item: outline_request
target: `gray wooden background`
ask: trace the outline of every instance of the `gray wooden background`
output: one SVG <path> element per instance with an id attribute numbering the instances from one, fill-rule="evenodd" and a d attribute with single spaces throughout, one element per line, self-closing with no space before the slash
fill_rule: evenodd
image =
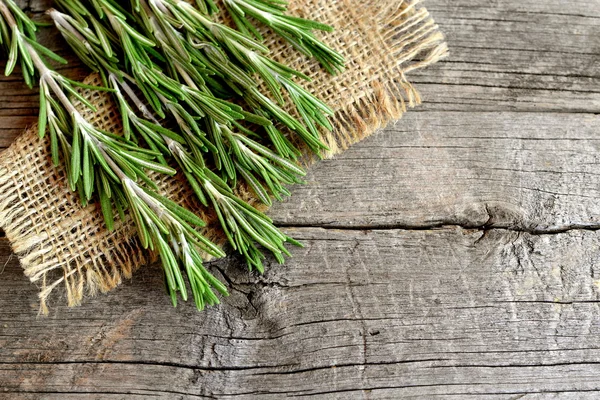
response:
<path id="1" fill-rule="evenodd" d="M 594 399 L 600 397 L 600 147 L 600 0 L 427 0 L 426 4 L 448 37 L 452 56 L 442 63 L 411 76 L 423 94 L 426 104 L 406 115 L 402 121 L 333 160 L 322 162 L 310 171 L 307 186 L 295 187 L 292 200 L 276 206 L 271 213 L 277 223 L 305 244 L 285 266 L 271 265 L 264 276 L 249 275 L 235 258 L 221 260 L 212 267 L 227 278 L 233 294 L 220 306 L 198 314 L 190 303 L 173 310 L 163 288 L 160 269 L 148 266 L 110 295 L 94 298 L 75 310 L 56 304 L 49 318 L 37 318 L 36 288 L 25 279 L 6 239 L 0 236 L 0 397 L 11 399 L 234 398 L 277 399 L 287 397 L 358 399 L 402 398 L 447 399 Z M 37 97 L 15 77 L 0 79 L 0 148 L 5 147 L 36 118 Z M 30 2 L 30 11 L 43 12 L 47 1 Z M 71 68 L 71 77 L 85 76 L 85 68 Z M 45 39 L 59 49 L 63 44 L 50 35 Z"/>

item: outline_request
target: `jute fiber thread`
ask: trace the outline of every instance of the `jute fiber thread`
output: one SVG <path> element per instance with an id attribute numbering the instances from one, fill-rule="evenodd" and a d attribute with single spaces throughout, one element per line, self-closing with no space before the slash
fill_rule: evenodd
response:
<path id="1" fill-rule="evenodd" d="M 415 69 L 428 66 L 448 54 L 443 36 L 425 8 L 419 7 L 418 1 L 386 0 L 299 0 L 292 3 L 290 11 L 295 15 L 331 24 L 337 30 L 323 36 L 327 43 L 347 58 L 347 69 L 342 75 L 331 77 L 316 62 L 307 59 L 275 36 L 267 33 L 267 44 L 274 58 L 313 77 L 313 81 L 304 85 L 335 109 L 333 133 L 323 133 L 323 138 L 330 150 L 323 156 L 333 157 L 401 116 L 407 109 L 420 103 L 419 95 L 405 75 Z M 134 270 L 152 261 L 153 256 L 141 247 L 135 237 L 135 228 L 129 218 L 116 222 L 116 229 L 111 232 L 106 229 L 99 208 L 94 204 L 82 207 L 76 194 L 68 190 L 63 168 L 53 166 L 50 159 L 48 141 L 39 139 L 35 125 L 17 139 L 0 157 L 0 224 L 20 260 L 26 276 L 40 287 L 40 311 L 47 314 L 47 298 L 54 289 L 62 286 L 69 306 L 78 305 L 84 296 L 109 291 L 114 288 L 125 278 L 130 278 Z M 180 179 L 154 175 L 162 193 L 196 211 L 209 223 L 203 234 L 221 245 L 226 240 L 215 219 L 215 215 L 194 202 L 191 189 Z M 83 93 L 97 108 L 96 112 L 85 110 L 86 115 L 101 128 L 118 133 L 120 129 L 118 113 L 109 95 L 87 91 Z M 238 194 L 253 204 L 259 205 L 252 193 L 240 186 Z M 100 84 L 98 76 L 90 75 L 85 82 L 91 84 Z M 304 164 L 309 164 L 316 159 L 305 150 Z"/>

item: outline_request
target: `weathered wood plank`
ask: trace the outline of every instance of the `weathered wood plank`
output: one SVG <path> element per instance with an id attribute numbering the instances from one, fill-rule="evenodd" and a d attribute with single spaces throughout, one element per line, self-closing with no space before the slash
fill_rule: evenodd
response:
<path id="1" fill-rule="evenodd" d="M 600 228 L 600 179 L 597 171 L 600 161 L 600 141 L 597 133 L 600 117 L 592 114 L 494 113 L 433 112 L 425 113 L 408 113 L 398 124 L 354 147 L 334 159 L 321 162 L 309 171 L 306 184 L 294 187 L 291 199 L 274 207 L 270 214 L 279 224 L 341 227 L 366 226 L 428 227 L 443 224 L 456 224 L 466 226 L 511 226 L 526 230 L 561 230 L 574 226 L 592 228 Z"/>
<path id="2" fill-rule="evenodd" d="M 600 108 L 600 37 L 596 34 L 600 16 L 600 3 L 583 0 L 568 1 L 560 0 L 549 0 L 541 2 L 535 0 L 515 1 L 510 0 L 458 2 L 449 0 L 427 0 L 425 4 L 446 33 L 451 50 L 449 59 L 435 68 L 418 71 L 410 78 L 417 83 L 427 101 L 418 111 L 441 110 L 484 111 L 587 112 L 597 113 Z"/>
<path id="3" fill-rule="evenodd" d="M 593 232 L 576 230 L 561 234 L 539 235 L 497 229 L 486 231 L 451 228 L 416 231 L 391 230 L 357 231 L 302 228 L 289 231 L 306 243 L 285 266 L 270 266 L 266 275 L 260 278 L 241 271 L 235 259 L 222 261 L 212 267 L 226 272 L 232 281 L 233 293 L 221 306 L 200 314 L 188 303 L 173 311 L 163 293 L 159 270 L 145 270 L 122 289 L 70 311 L 59 305 L 49 319 L 31 320 L 33 288 L 26 282 L 14 261 L 9 262 L 3 274 L 3 294 L 0 299 L 0 391 L 7 393 L 29 392 L 134 394 L 169 398 L 178 395 L 227 397 L 235 395 L 277 399 L 281 394 L 347 398 L 391 398 L 418 396 L 429 398 L 438 395 L 495 395 L 505 399 L 517 394 L 599 391 L 600 355 L 597 339 L 600 327 L 599 298 L 600 270 L 593 261 L 599 256 L 599 237 Z"/>
<path id="4" fill-rule="evenodd" d="M 450 58 L 436 67 L 411 73 L 411 79 L 417 84 L 427 102 L 415 111 L 486 111 L 579 112 L 600 113 L 600 65 L 598 51 L 600 44 L 597 28 L 600 4 L 584 0 L 569 1 L 549 0 L 542 3 L 535 0 L 495 2 L 493 7 L 486 2 L 471 2 L 467 5 L 450 0 L 428 0 L 424 3 L 431 11 L 447 35 L 451 53 Z M 24 85 L 19 85 L 19 94 L 0 92 L 0 108 L 7 104 L 12 104 L 15 96 L 26 96 L 29 100 L 21 106 L 28 111 L 21 120 L 9 126 L 0 123 L 1 148 L 21 130 L 35 120 L 36 99 Z M 41 28 L 41 39 L 62 55 L 71 55 L 51 28 Z M 84 77 L 87 71 L 70 57 L 73 66 L 67 68 L 70 77 Z M 47 9 L 51 1 L 36 1 L 29 2 L 29 10 L 39 13 Z M 0 84 L 4 88 L 7 79 L 14 82 L 15 78 L 0 77 Z"/>

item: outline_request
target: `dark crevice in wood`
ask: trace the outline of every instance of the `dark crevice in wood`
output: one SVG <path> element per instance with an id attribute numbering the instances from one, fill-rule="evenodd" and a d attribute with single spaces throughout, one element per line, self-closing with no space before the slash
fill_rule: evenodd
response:
<path id="1" fill-rule="evenodd" d="M 205 395 L 195 395 L 185 392 L 162 390 L 153 391 L 146 389 L 141 389 L 137 391 L 143 393 L 134 393 L 131 391 L 75 391 L 77 390 L 69 391 L 48 391 L 26 390 L 14 390 L 0 391 L 0 393 L 11 394 L 16 394 L 14 395 L 23 394 L 48 395 L 94 395 L 101 396 L 110 395 L 127 396 L 126 398 L 133 396 L 145 398 L 150 397 L 164 397 L 160 394 L 165 394 L 190 396 L 198 398 L 207 398 L 216 399 L 216 397 Z"/>
<path id="2" fill-rule="evenodd" d="M 569 301 L 551 300 L 553 301 L 547 300 L 515 300 L 513 301 L 505 301 L 497 302 L 495 303 L 502 304 L 548 304 L 570 305 L 577 304 L 600 304 L 600 300 L 575 300 Z"/>
<path id="3" fill-rule="evenodd" d="M 563 93 L 565 92 L 572 93 L 597 94 L 600 94 L 600 91 L 588 90 L 566 89 L 535 87 L 517 86 L 498 84 L 471 83 L 455 82 L 448 82 L 422 81 L 417 78 L 413 81 L 419 85 L 436 85 L 451 86 L 474 87 L 494 89 L 528 90 Z"/>
<path id="4" fill-rule="evenodd" d="M 294 229 L 312 228 L 328 230 L 357 231 L 391 231 L 395 230 L 412 231 L 423 231 L 445 229 L 450 229 L 454 227 L 472 231 L 474 230 L 483 232 L 496 230 L 526 233 L 533 235 L 553 235 L 567 233 L 571 231 L 596 231 L 600 230 L 600 225 L 596 224 L 584 225 L 570 225 L 553 228 L 529 228 L 511 225 L 500 225 L 496 224 L 486 225 L 480 225 L 458 224 L 452 221 L 438 223 L 425 225 L 406 225 L 402 224 L 384 225 L 343 225 L 335 223 L 312 224 L 286 223 L 275 221 L 276 225 L 281 228 Z"/>
<path id="5" fill-rule="evenodd" d="M 279 329 L 275 332 L 284 330 L 288 330 L 291 328 L 295 328 L 303 326 L 307 326 L 323 324 L 345 322 L 383 321 L 393 321 L 397 318 L 377 318 L 361 317 L 359 318 L 347 318 L 325 319 L 307 321 L 299 323 L 289 324 Z M 252 284 L 256 285 L 260 285 L 260 282 Z M 338 283 L 341 285 L 347 283 Z M 357 286 L 356 284 L 351 286 Z M 313 286 L 317 284 L 313 284 Z"/>
<path id="6" fill-rule="evenodd" d="M 308 373 L 325 370 L 329 370 L 332 368 L 350 368 L 370 366 L 392 365 L 424 363 L 433 362 L 431 363 L 438 362 L 449 361 L 448 359 L 442 358 L 430 358 L 428 359 L 400 360 L 396 361 L 367 362 L 361 363 L 344 363 L 306 368 L 283 371 L 269 371 L 256 373 L 255 375 L 267 376 L 268 375 L 290 375 L 302 373 Z"/>
<path id="7" fill-rule="evenodd" d="M 600 361 L 574 361 L 572 362 L 542 363 L 504 364 L 454 364 L 454 363 L 447 365 L 433 365 L 428 368 L 437 368 L 506 368 L 536 368 L 559 367 L 567 366 L 588 365 L 600 365 Z"/>
<path id="8" fill-rule="evenodd" d="M 192 370 L 214 372 L 242 371 L 251 370 L 258 370 L 277 367 L 292 367 L 296 365 L 292 364 L 267 365 L 259 366 L 224 366 L 220 367 L 208 366 L 199 366 L 187 364 L 168 362 L 139 360 L 133 361 L 109 360 L 90 360 L 72 361 L 63 360 L 59 361 L 34 361 L 8 362 L 0 361 L 0 366 L 5 365 L 91 365 L 115 364 L 126 365 L 141 365 Z"/>
<path id="9" fill-rule="evenodd" d="M 486 385 L 485 383 L 469 382 L 467 383 L 446 383 L 434 384 L 412 385 L 387 386 L 375 387 L 354 388 L 350 389 L 344 389 L 325 391 L 308 391 L 306 394 L 290 395 L 290 397 L 309 397 L 319 395 L 324 395 L 359 392 L 375 392 L 379 390 L 387 390 L 408 389 L 427 388 L 461 386 L 473 386 Z M 475 394 L 471 392 L 471 395 L 481 396 L 483 394 L 489 394 L 486 392 L 479 392 Z M 449 393 L 449 395 L 453 395 L 456 393 Z"/>
<path id="10" fill-rule="evenodd" d="M 578 13 L 564 13 L 550 12 L 535 10 L 527 11 L 515 10 L 513 9 L 509 11 L 511 15 L 520 14 L 524 15 L 526 19 L 516 22 L 526 23 L 528 18 L 530 21 L 532 16 L 555 16 L 571 18 L 579 18 L 600 19 L 600 16 L 593 15 L 589 15 Z M 439 9 L 434 6 L 429 6 L 427 7 L 430 12 L 435 14 L 439 13 L 444 15 L 448 14 L 448 9 L 446 8 Z M 503 16 L 499 16 L 495 19 L 491 18 L 488 20 L 501 22 L 507 20 L 503 19 L 504 13 Z M 453 5 L 453 7 L 464 9 L 468 8 L 471 9 L 471 7 L 466 7 L 458 5 Z M 476 18 L 466 18 L 460 17 L 460 19 L 471 20 L 476 20 Z M 472 7 L 472 9 L 476 9 L 480 7 Z M 489 12 L 489 10 L 485 10 L 485 12 Z M 452 14 L 458 14 L 457 12 Z"/>
<path id="11" fill-rule="evenodd" d="M 501 19 L 497 18 L 493 18 L 471 17 L 473 18 L 462 16 L 458 16 L 456 17 L 450 17 L 445 21 L 444 25 L 449 26 L 464 26 L 463 20 L 464 21 L 481 22 L 487 24 L 490 22 L 494 22 L 504 24 L 504 23 L 515 24 L 522 24 L 526 21 L 521 20 Z M 458 23 L 449 23 L 450 20 L 454 21 L 458 21 Z"/>
<path id="12" fill-rule="evenodd" d="M 305 394 L 290 395 L 290 397 L 307 397 L 319 395 L 326 395 L 340 393 L 367 392 L 374 392 L 382 390 L 410 389 L 444 387 L 467 386 L 494 386 L 494 384 L 481 382 L 465 382 L 463 383 L 446 383 L 434 384 L 412 385 L 390 386 L 372 387 L 345 389 L 326 391 L 310 391 Z M 523 395 L 521 396 L 540 394 L 580 393 L 593 393 L 600 392 L 598 389 L 575 389 L 571 390 L 561 390 L 505 391 L 486 391 L 482 390 L 475 392 L 453 392 L 447 393 L 447 396 L 467 396 L 481 398 L 481 396 L 508 395 Z"/>

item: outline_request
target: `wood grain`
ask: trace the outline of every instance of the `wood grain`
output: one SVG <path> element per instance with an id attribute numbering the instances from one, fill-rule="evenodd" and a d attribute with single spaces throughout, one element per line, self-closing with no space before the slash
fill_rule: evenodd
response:
<path id="1" fill-rule="evenodd" d="M 209 265 L 212 270 L 228 281 L 233 293 L 220 306 L 198 314 L 190 303 L 173 310 L 163 290 L 159 267 L 144 268 L 115 292 L 90 300 L 80 307 L 68 310 L 57 298 L 50 318 L 37 318 L 36 288 L 25 279 L 5 239 L 0 237 L 0 399 L 237 398 L 438 399 L 596 399 L 600 394 L 600 242 L 599 175 L 600 139 L 597 132 L 600 121 L 600 3 L 583 0 L 470 0 L 427 0 L 425 4 L 448 36 L 451 55 L 447 61 L 412 75 L 426 102 L 406 115 L 402 121 L 332 160 L 322 162 L 310 171 L 306 185 L 293 187 L 294 197 L 270 210 L 277 223 L 305 244 L 284 266 L 270 265 L 264 277 L 248 274 L 234 256 Z M 13 77 L 0 79 L 0 148 L 5 147 L 37 116 L 37 96 Z M 60 40 L 45 30 L 45 41 L 64 55 L 68 54 Z M 22 2 L 37 15 L 48 7 L 49 1 Z M 86 74 L 76 63 L 65 71 L 75 78 Z"/>
<path id="2" fill-rule="evenodd" d="M 172 310 L 163 292 L 159 270 L 151 268 L 137 275 L 135 281 L 97 304 L 89 303 L 72 311 L 59 306 L 49 319 L 32 319 L 34 289 L 23 280 L 16 262 L 10 262 L 3 275 L 5 294 L 0 299 L 2 389 L 7 393 L 51 391 L 56 395 L 86 393 L 136 394 L 142 396 L 190 396 L 280 398 L 283 393 L 292 396 L 318 395 L 323 398 L 377 398 L 504 395 L 535 393 L 567 393 L 598 389 L 600 354 L 597 344 L 600 316 L 598 312 L 600 271 L 592 261 L 598 257 L 598 236 L 593 232 L 576 230 L 561 234 L 537 235 L 500 229 L 472 230 L 450 227 L 432 230 L 342 230 L 298 227 L 287 231 L 307 244 L 284 266 L 271 266 L 263 277 L 252 276 L 240 269 L 236 260 L 223 260 L 211 267 L 228 275 L 233 292 L 223 305 L 199 315 L 190 306 Z"/>
<path id="3" fill-rule="evenodd" d="M 599 116 L 592 114 L 559 113 L 430 111 L 409 113 L 396 125 L 356 146 L 335 159 L 321 162 L 309 171 L 306 185 L 294 187 L 292 197 L 284 204 L 275 205 L 270 215 L 280 224 L 294 226 L 425 228 L 451 224 L 469 227 L 504 227 L 537 232 L 560 231 L 576 227 L 592 229 L 600 228 L 598 170 L 600 155 Z"/>
<path id="4" fill-rule="evenodd" d="M 504 0 L 480 1 L 429 0 L 424 3 L 443 27 L 453 51 L 447 61 L 441 64 L 436 72 L 426 70 L 415 73 L 411 79 L 418 84 L 427 101 L 418 111 L 440 110 L 477 111 L 510 111 L 598 113 L 600 106 L 600 64 L 597 59 L 600 48 L 600 36 L 596 34 L 600 16 L 600 5 L 594 1 L 583 0 L 567 1 L 563 0 L 525 1 Z"/>

